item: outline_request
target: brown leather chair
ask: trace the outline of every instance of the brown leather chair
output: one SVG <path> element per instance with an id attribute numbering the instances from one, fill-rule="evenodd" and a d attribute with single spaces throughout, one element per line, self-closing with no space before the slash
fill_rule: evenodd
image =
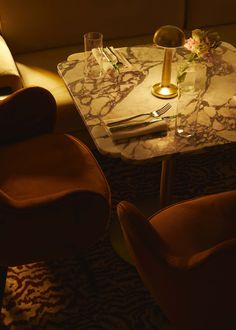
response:
<path id="1" fill-rule="evenodd" d="M 118 204 L 117 210 L 120 222 L 129 251 L 139 273 L 144 283 L 176 330 L 236 330 L 236 324 L 236 261 L 236 191 L 229 191 L 187 201 L 171 206 L 159 211 L 148 219 L 133 205 L 124 201 Z"/>
<path id="2" fill-rule="evenodd" d="M 51 133 L 55 122 L 56 106 L 55 101 L 51 94 L 43 88 L 33 87 L 16 92 L 0 102 L 0 258 L 0 304 L 3 296 L 8 267 L 40 261 L 45 261 L 63 257 L 74 254 L 81 254 L 104 234 L 107 226 L 110 213 L 110 190 L 101 168 L 92 154 L 86 146 L 74 137 L 68 135 Z"/>

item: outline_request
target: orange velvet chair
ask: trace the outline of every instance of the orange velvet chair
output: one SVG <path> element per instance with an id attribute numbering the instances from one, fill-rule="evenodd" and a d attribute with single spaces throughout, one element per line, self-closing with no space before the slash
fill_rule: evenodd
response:
<path id="1" fill-rule="evenodd" d="M 107 226 L 110 214 L 110 190 L 101 168 L 92 154 L 86 146 L 74 137 L 62 134 L 52 134 L 52 130 L 56 119 L 56 104 L 54 98 L 47 90 L 37 87 L 32 87 L 16 92 L 0 102 L 0 304 L 3 296 L 8 267 L 40 261 L 45 261 L 63 257 L 74 254 L 80 255 L 104 234 Z"/>
<path id="2" fill-rule="evenodd" d="M 144 283 L 176 330 L 236 330 L 236 324 L 236 233 L 236 191 L 230 191 L 211 195 L 187 201 L 171 206 L 159 211 L 148 219 L 133 205 L 124 201 L 118 204 L 117 209 L 120 222 L 130 254 Z"/>

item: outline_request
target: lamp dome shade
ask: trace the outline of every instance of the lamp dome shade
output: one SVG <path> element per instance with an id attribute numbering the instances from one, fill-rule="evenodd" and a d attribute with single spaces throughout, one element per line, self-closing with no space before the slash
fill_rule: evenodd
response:
<path id="1" fill-rule="evenodd" d="M 160 27 L 155 33 L 153 39 L 154 44 L 155 44 L 162 47 L 169 48 L 175 48 L 183 46 L 185 42 L 185 36 L 183 31 L 179 28 L 175 26 L 171 25 L 167 25 Z"/>

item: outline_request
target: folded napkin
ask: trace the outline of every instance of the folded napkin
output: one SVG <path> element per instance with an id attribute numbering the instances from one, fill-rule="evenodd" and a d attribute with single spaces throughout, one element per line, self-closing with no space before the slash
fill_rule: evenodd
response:
<path id="1" fill-rule="evenodd" d="M 136 137 L 146 135 L 157 133 L 166 133 L 168 128 L 168 124 L 167 124 L 166 120 L 162 120 L 158 121 L 154 121 L 149 123 L 148 125 L 140 127 L 132 127 L 113 131 L 114 127 L 115 126 L 111 127 L 105 126 L 105 128 L 107 132 L 114 142 L 115 141 L 124 140 L 128 139 L 132 137 Z"/>

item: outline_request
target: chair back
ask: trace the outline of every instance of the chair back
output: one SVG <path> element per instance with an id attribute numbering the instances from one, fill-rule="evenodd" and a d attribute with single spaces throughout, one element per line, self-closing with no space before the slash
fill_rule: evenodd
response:
<path id="1" fill-rule="evenodd" d="M 222 241 L 202 251 L 199 244 L 199 250 L 193 254 L 182 256 L 174 253 L 167 238 L 164 237 L 164 232 L 158 231 L 158 221 L 162 221 L 162 215 L 168 213 L 174 221 L 183 221 L 175 215 L 176 207 L 182 207 L 184 203 L 170 207 L 156 214 L 148 220 L 134 205 L 124 201 L 118 204 L 117 209 L 119 219 L 128 249 L 143 282 L 154 298 L 162 311 L 177 330 L 209 330 L 236 329 L 236 307 L 235 303 L 236 291 L 235 279 L 236 275 L 236 236 L 232 238 L 232 225 L 234 221 L 236 227 L 236 213 L 233 201 L 236 201 L 236 191 L 216 195 L 211 198 L 206 197 L 201 200 L 187 203 L 185 208 L 192 212 L 191 205 L 197 202 L 204 205 L 205 214 L 202 214 L 202 221 L 206 221 L 205 236 L 208 232 L 206 217 L 211 213 L 219 217 L 215 223 L 219 224 L 219 218 L 225 213 L 226 219 L 221 223 L 222 229 Z M 220 208 L 214 207 L 212 200 L 218 201 L 222 198 L 225 202 Z M 198 237 L 201 243 L 200 236 L 205 234 L 197 232 L 193 239 L 197 247 Z M 228 239 L 224 238 L 228 222 L 230 230 Z M 206 213 L 206 203 L 209 199 L 209 209 Z M 189 216 L 186 211 L 183 216 Z M 188 230 L 183 228 L 187 235 Z M 192 216 L 190 221 L 194 221 Z"/>

